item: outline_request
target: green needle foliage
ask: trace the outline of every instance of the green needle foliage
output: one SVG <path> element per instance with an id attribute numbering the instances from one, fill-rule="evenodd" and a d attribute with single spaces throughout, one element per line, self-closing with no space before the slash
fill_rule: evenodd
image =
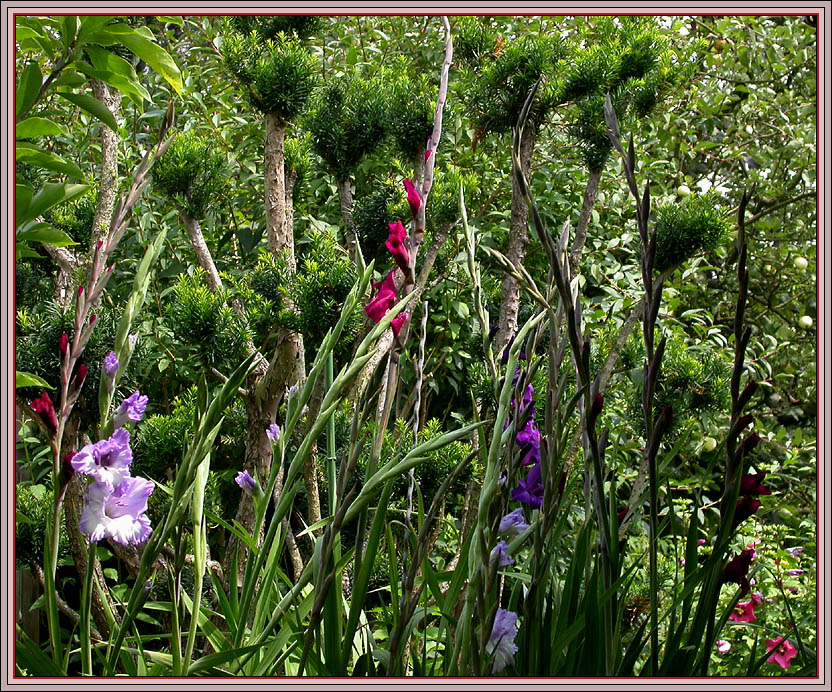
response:
<path id="1" fill-rule="evenodd" d="M 656 229 L 657 233 L 655 267 L 657 271 L 663 271 L 680 264 L 695 254 L 713 249 L 723 241 L 728 230 L 728 224 L 723 218 L 713 195 L 692 195 L 682 204 L 668 204 L 656 209 Z"/>
<path id="2" fill-rule="evenodd" d="M 271 27 L 262 28 L 259 23 L 246 33 L 238 33 L 233 22 L 229 22 L 227 35 L 221 49 L 227 67 L 247 88 L 247 96 L 251 104 L 259 111 L 276 115 L 286 122 L 290 121 L 303 111 L 315 85 L 316 77 L 314 60 L 297 34 L 280 32 L 271 34 Z"/>
<path id="3" fill-rule="evenodd" d="M 362 158 L 370 154 L 380 145 L 387 132 L 387 93 L 380 78 L 366 78 L 355 76 L 340 76 L 328 81 L 317 93 L 314 104 L 305 124 L 311 134 L 313 148 L 340 182 L 347 181 Z"/>
<path id="4" fill-rule="evenodd" d="M 219 202 L 226 183 L 226 160 L 224 155 L 214 149 L 210 141 L 193 131 L 189 131 L 177 136 L 156 166 L 153 178 L 154 184 L 167 195 L 171 197 L 178 207 L 197 220 L 203 218 L 213 205 Z"/>
<path id="5" fill-rule="evenodd" d="M 436 88 L 426 75 L 410 75 L 404 63 L 394 66 L 390 80 L 389 106 L 387 126 L 397 150 L 406 161 L 410 162 L 424 154 L 426 141 L 432 133 Z"/>

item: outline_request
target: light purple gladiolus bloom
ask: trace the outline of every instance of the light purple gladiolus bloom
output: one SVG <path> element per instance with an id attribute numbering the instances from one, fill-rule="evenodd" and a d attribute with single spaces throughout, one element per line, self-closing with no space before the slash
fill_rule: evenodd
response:
<path id="1" fill-rule="evenodd" d="M 236 484 L 246 493 L 253 496 L 257 493 L 258 487 L 257 481 L 251 476 L 247 470 L 240 471 L 235 478 Z"/>
<path id="2" fill-rule="evenodd" d="M 101 484 L 111 491 L 130 476 L 129 467 L 132 461 L 132 452 L 129 445 L 129 432 L 119 427 L 109 439 L 100 441 L 83 447 L 71 460 L 71 465 L 75 472 L 91 476 L 96 482 Z"/>
<path id="3" fill-rule="evenodd" d="M 507 665 L 513 663 L 515 654 L 518 649 L 514 643 L 518 630 L 516 613 L 499 608 L 496 614 L 492 631 L 486 647 L 487 654 L 494 656 L 491 672 L 498 673 L 504 670 Z"/>
<path id="4" fill-rule="evenodd" d="M 119 367 L 119 363 L 115 352 L 111 351 L 105 358 L 104 363 L 104 371 L 109 377 L 113 377 L 116 373 Z"/>
<path id="5" fill-rule="evenodd" d="M 280 435 L 280 431 L 279 427 L 275 424 L 271 424 L 266 430 L 266 434 L 269 439 L 273 442 L 278 442 Z"/>
<path id="6" fill-rule="evenodd" d="M 724 640 L 717 640 L 716 645 L 717 651 L 721 654 L 725 654 L 731 649 L 731 645 L 728 641 Z"/>
<path id="7" fill-rule="evenodd" d="M 787 569 L 787 574 L 791 576 L 800 576 L 804 574 L 804 570 L 802 569 L 789 569 L 788 571 Z"/>
<path id="8" fill-rule="evenodd" d="M 498 533 L 503 534 L 511 534 L 518 535 L 525 531 L 529 526 L 524 519 L 522 508 L 518 508 L 513 511 L 502 518 L 499 525 Z"/>
<path id="9" fill-rule="evenodd" d="M 801 555 L 803 553 L 804 549 L 801 545 L 796 547 L 788 548 L 787 547 L 786 552 L 790 553 L 792 556 L 797 557 Z"/>
<path id="10" fill-rule="evenodd" d="M 540 464 L 535 464 L 530 470 L 526 478 L 519 481 L 517 486 L 512 492 L 512 497 L 523 504 L 530 506 L 533 509 L 539 509 L 542 505 L 544 489 L 541 475 Z"/>
<path id="11" fill-rule="evenodd" d="M 502 540 L 500 540 L 491 552 L 490 559 L 492 562 L 496 560 L 501 567 L 512 565 L 515 561 L 510 555 L 508 551 L 508 546 L 506 542 Z"/>
<path id="12" fill-rule="evenodd" d="M 78 527 L 89 539 L 91 543 L 109 538 L 123 545 L 138 545 L 147 540 L 151 532 L 150 521 L 146 514 L 148 499 L 154 489 L 152 481 L 137 477 L 128 477 L 112 491 L 102 483 L 94 482 L 89 486 L 86 496 L 87 505 L 82 512 Z"/>
<path id="13" fill-rule="evenodd" d="M 137 423 L 141 421 L 147 406 L 148 400 L 148 396 L 142 396 L 140 392 L 136 391 L 123 401 L 116 413 L 114 420 L 114 426 L 119 429 L 128 422 Z"/>

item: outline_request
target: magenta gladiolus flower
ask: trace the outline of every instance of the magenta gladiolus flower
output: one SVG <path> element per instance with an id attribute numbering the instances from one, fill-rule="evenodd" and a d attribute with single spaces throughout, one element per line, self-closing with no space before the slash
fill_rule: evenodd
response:
<path id="1" fill-rule="evenodd" d="M 53 404 L 47 392 L 43 392 L 40 398 L 32 401 L 31 408 L 40 415 L 46 425 L 54 432 L 57 428 L 58 423 Z"/>
<path id="2" fill-rule="evenodd" d="M 518 508 L 501 518 L 498 530 L 499 534 L 519 535 L 529 528 L 529 525 L 525 522 L 522 508 Z"/>
<path id="3" fill-rule="evenodd" d="M 119 367 L 119 363 L 115 352 L 111 351 L 107 355 L 104 360 L 104 371 L 106 375 L 112 378 L 116 373 Z"/>
<path id="4" fill-rule="evenodd" d="M 721 654 L 727 653 L 731 648 L 731 644 L 725 640 L 717 640 L 716 645 L 717 651 Z"/>
<path id="5" fill-rule="evenodd" d="M 391 327 L 393 331 L 395 337 L 398 338 L 400 333 L 403 326 L 407 320 L 407 314 L 403 312 L 397 315 L 391 322 Z"/>
<path id="6" fill-rule="evenodd" d="M 391 271 L 386 278 L 381 282 L 373 284 L 373 289 L 378 292 L 365 308 L 365 312 L 370 319 L 377 323 L 380 322 L 389 309 L 395 304 L 397 295 L 394 277 L 394 271 Z"/>
<path id="7" fill-rule="evenodd" d="M 147 540 L 151 532 L 151 525 L 146 513 L 148 499 L 154 489 L 154 484 L 147 479 L 136 477 L 128 477 L 112 491 L 104 483 L 94 482 L 89 486 L 86 496 L 87 504 L 82 513 L 78 526 L 91 543 L 109 538 L 123 545 L 140 544 Z"/>
<path id="8" fill-rule="evenodd" d="M 409 204 L 412 216 L 415 219 L 422 203 L 421 196 L 410 178 L 404 179 L 404 186 L 406 190 L 408 203 Z"/>
<path id="9" fill-rule="evenodd" d="M 401 221 L 397 221 L 388 225 L 389 229 L 389 237 L 385 244 L 386 248 L 390 251 L 397 265 L 405 275 L 409 269 L 409 254 L 405 244 L 407 237 L 407 233 Z"/>
<path id="10" fill-rule="evenodd" d="M 257 494 L 259 489 L 257 481 L 251 476 L 247 470 L 240 471 L 235 478 L 235 483 L 246 493 L 253 496 Z"/>
<path id="11" fill-rule="evenodd" d="M 69 341 L 66 332 L 63 332 L 59 340 L 59 349 L 62 355 L 66 356 L 68 351 Z"/>
<path id="12" fill-rule="evenodd" d="M 491 672 L 496 673 L 502 672 L 508 664 L 513 663 L 515 654 L 518 649 L 514 642 L 518 631 L 517 622 L 517 614 L 498 607 L 489 641 L 486 646 L 486 652 L 494 657 Z"/>
<path id="13" fill-rule="evenodd" d="M 141 421 L 147 406 L 148 401 L 148 397 L 140 395 L 140 393 L 136 391 L 123 401 L 116 413 L 114 420 L 114 426 L 119 429 L 128 422 L 136 423 Z"/>
<path id="14" fill-rule="evenodd" d="M 275 424 L 270 424 L 266 430 L 266 434 L 269 439 L 273 442 L 277 442 L 280 437 L 280 428 Z"/>
<path id="15" fill-rule="evenodd" d="M 109 439 L 100 441 L 83 447 L 73 458 L 71 462 L 72 468 L 78 473 L 91 476 L 95 481 L 111 491 L 122 483 L 130 476 L 129 467 L 132 461 L 132 452 L 129 445 L 129 434 L 124 428 L 118 428 Z"/>
<path id="16" fill-rule="evenodd" d="M 512 565 L 515 561 L 510 555 L 508 551 L 508 546 L 506 542 L 502 540 L 500 540 L 490 553 L 490 561 L 492 562 L 497 561 L 500 567 Z"/>
<path id="17" fill-rule="evenodd" d="M 754 611 L 756 606 L 754 600 L 738 603 L 729 617 L 730 621 L 738 623 L 748 623 L 756 621 L 756 617 Z"/>
<path id="18" fill-rule="evenodd" d="M 771 639 L 767 639 L 766 643 L 767 651 L 772 652 L 767 661 L 771 663 L 780 665 L 785 670 L 790 666 L 791 660 L 797 655 L 797 649 L 786 639 L 782 638 L 777 640 Z"/>

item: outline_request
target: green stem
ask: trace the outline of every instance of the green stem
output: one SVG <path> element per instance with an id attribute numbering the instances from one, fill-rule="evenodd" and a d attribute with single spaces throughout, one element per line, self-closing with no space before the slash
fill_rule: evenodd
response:
<path id="1" fill-rule="evenodd" d="M 83 676 L 92 676 L 92 669 L 90 633 L 91 591 L 94 572 L 96 551 L 96 542 L 91 542 L 88 546 L 88 559 L 81 600 L 81 626 L 82 672 Z"/>
<path id="2" fill-rule="evenodd" d="M 45 543 L 45 556 L 44 585 L 49 635 L 52 651 L 53 662 L 57 665 L 61 666 L 61 640 L 57 601 L 57 591 L 55 582 L 60 536 L 61 500 L 62 494 L 56 485 L 60 482 L 57 473 L 53 472 L 53 481 L 55 487 L 51 513 Z"/>

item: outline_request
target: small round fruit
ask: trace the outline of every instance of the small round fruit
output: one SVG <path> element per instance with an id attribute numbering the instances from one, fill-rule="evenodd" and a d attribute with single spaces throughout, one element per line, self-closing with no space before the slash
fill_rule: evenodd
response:
<path id="1" fill-rule="evenodd" d="M 749 124 L 750 125 L 746 125 L 745 129 L 746 133 L 750 135 L 753 134 L 753 127 Z"/>
<path id="2" fill-rule="evenodd" d="M 764 271 L 766 274 L 770 274 L 773 272 L 773 268 L 772 265 L 768 264 L 767 264 L 765 265 L 764 266 Z"/>
<path id="3" fill-rule="evenodd" d="M 807 270 L 808 265 L 808 261 L 805 257 L 799 256 L 794 259 L 794 265 L 798 270 L 803 271 Z"/>
<path id="4" fill-rule="evenodd" d="M 685 198 L 691 195 L 691 191 L 689 187 L 685 185 L 679 185 L 676 191 L 678 197 Z"/>
<path id="5" fill-rule="evenodd" d="M 799 324 L 802 329 L 807 330 L 811 329 L 813 325 L 813 320 L 809 315 L 805 315 L 800 317 Z"/>
<path id="6" fill-rule="evenodd" d="M 704 437 L 702 443 L 702 448 L 707 452 L 712 452 L 717 446 L 717 441 L 712 437 Z"/>

